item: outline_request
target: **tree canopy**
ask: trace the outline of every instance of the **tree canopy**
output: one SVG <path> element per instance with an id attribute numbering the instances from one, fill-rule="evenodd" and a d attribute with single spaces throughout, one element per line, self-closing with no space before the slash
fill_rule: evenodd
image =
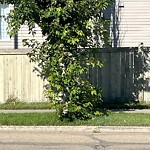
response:
<path id="1" fill-rule="evenodd" d="M 89 67 L 102 66 L 102 62 L 96 59 L 95 54 L 95 48 L 107 46 L 109 42 L 109 38 L 107 30 L 107 25 L 108 21 L 103 17 L 103 11 L 107 8 L 110 3 L 110 0 L 0 0 L 1 3 L 15 4 L 16 6 L 14 10 L 12 10 L 7 18 L 8 22 L 8 30 L 11 37 L 18 32 L 22 24 L 27 24 L 29 28 L 29 32 L 36 35 L 36 30 L 35 25 L 37 24 L 41 29 L 42 35 L 45 36 L 45 41 L 42 43 L 33 38 L 32 40 L 24 39 L 24 44 L 32 48 L 32 50 L 29 55 L 32 61 L 36 61 L 42 69 L 41 74 L 49 81 L 49 85 L 46 91 L 46 94 L 56 107 L 58 111 L 61 118 L 67 114 L 70 118 L 74 118 L 73 117 L 82 119 L 89 118 L 91 114 L 98 113 L 96 110 L 97 105 L 99 105 L 101 101 L 101 94 L 100 90 L 90 83 L 87 78 L 85 78 L 83 74 L 88 74 Z"/>

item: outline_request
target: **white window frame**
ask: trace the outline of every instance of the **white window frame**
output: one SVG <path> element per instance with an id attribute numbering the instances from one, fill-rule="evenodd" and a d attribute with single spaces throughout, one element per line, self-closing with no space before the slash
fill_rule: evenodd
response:
<path id="1" fill-rule="evenodd" d="M 8 34 L 3 37 L 5 38 L 1 37 L 1 34 L 0 36 L 0 41 L 5 41 L 3 42 L 7 41 L 5 42 L 10 41 L 11 41 L 11 40 Z M 1 21 L 5 18 L 0 18 L 0 35 L 2 30 L 1 24 Z M 9 12 L 8 13 L 10 12 L 10 5 L 8 4 L 0 4 L 0 8 L 2 5 L 8 5 Z M 0 16 L 1 14 L 1 7 L 0 9 Z M 8 26 L 4 27 L 6 29 L 7 27 Z M 2 15 L 3 15 L 3 14 L 2 13 Z M 8 31 L 6 31 L 6 32 L 7 32 Z"/>

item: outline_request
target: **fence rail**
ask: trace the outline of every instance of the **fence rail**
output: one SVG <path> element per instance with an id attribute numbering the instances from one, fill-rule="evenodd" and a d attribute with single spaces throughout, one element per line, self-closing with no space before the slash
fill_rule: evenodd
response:
<path id="1" fill-rule="evenodd" d="M 147 49 L 142 50 L 137 48 L 119 48 L 117 49 L 99 49 L 97 55 L 98 59 L 102 59 L 104 63 L 104 67 L 100 68 L 96 67 L 90 70 L 90 76 L 89 78 L 92 83 L 98 87 L 101 87 L 103 91 L 103 97 L 104 101 L 113 102 L 123 102 L 135 100 L 139 100 L 149 102 L 150 100 L 150 84 L 149 86 L 150 67 L 149 50 Z M 11 98 L 17 98 L 24 101 L 29 102 L 33 102 L 46 101 L 46 99 L 43 92 L 46 81 L 43 81 L 33 70 L 36 65 L 35 63 L 31 63 L 27 55 L 30 50 L 8 50 L 2 51 L 1 49 L 0 54 L 0 104 Z"/>

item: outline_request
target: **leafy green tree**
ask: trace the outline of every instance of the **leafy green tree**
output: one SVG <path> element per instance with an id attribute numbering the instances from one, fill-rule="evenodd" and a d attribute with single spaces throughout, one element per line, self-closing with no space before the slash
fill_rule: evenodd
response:
<path id="1" fill-rule="evenodd" d="M 41 75 L 45 77 L 48 81 L 48 87 L 46 91 L 46 94 L 53 103 L 60 117 L 60 118 L 67 117 L 71 119 L 75 118 L 84 119 L 90 118 L 94 114 L 101 114 L 96 109 L 101 102 L 101 90 L 97 88 L 93 85 L 85 78 L 83 74 L 89 74 L 89 67 L 102 66 L 102 62 L 95 57 L 96 53 L 96 47 L 108 45 L 109 38 L 107 30 L 106 31 L 107 21 L 103 17 L 102 13 L 108 6 L 111 0 L 0 0 L 1 4 L 2 3 L 16 4 L 18 6 L 13 10 L 12 10 L 7 18 L 9 25 L 8 29 L 10 36 L 12 36 L 17 33 L 20 28 L 22 24 L 27 24 L 29 28 L 29 32 L 35 35 L 36 33 L 35 25 L 37 24 L 41 29 L 43 36 L 45 36 L 45 41 L 42 43 L 33 39 L 32 40 L 24 39 L 24 44 L 33 49 L 29 55 L 32 61 L 38 62 L 39 65 L 42 69 Z M 95 37 L 99 37 L 100 42 L 96 42 Z"/>

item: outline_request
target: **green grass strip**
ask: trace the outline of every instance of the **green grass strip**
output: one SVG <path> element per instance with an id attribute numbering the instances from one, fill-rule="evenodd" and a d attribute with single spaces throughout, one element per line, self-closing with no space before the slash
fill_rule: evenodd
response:
<path id="1" fill-rule="evenodd" d="M 29 109 L 51 109 L 52 107 L 52 105 L 51 104 L 47 102 L 48 103 L 45 102 L 41 103 L 43 102 L 39 103 L 41 102 L 36 103 L 32 103 L 18 102 L 13 102 L 15 103 L 12 102 L 10 103 L 0 104 L 0 109 L 10 110 L 8 109 L 14 110 Z"/>
<path id="2" fill-rule="evenodd" d="M 80 120 L 76 120 L 72 122 L 64 121 L 60 121 L 55 113 L 27 113 L 23 114 L 0 114 L 0 125 L 25 125 L 35 126 L 33 125 L 40 126 L 66 126 L 64 125 L 73 126 L 78 126 L 82 125 L 93 126 L 150 126 L 150 114 L 141 114 L 123 113 L 110 113 L 107 115 L 102 116 L 91 119 L 86 121 Z"/>

